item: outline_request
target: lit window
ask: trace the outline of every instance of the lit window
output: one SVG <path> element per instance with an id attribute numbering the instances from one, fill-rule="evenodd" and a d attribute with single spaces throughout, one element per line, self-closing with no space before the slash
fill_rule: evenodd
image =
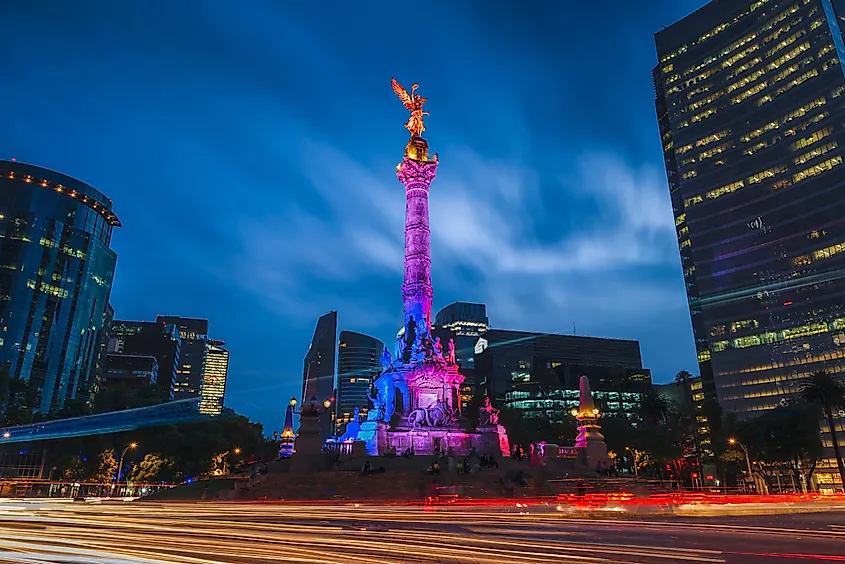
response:
<path id="1" fill-rule="evenodd" d="M 836 149 L 839 145 L 835 141 L 818 146 L 806 153 L 805 153 L 794 159 L 795 165 L 801 165 L 807 162 L 827 153 L 832 150 Z"/>
<path id="2" fill-rule="evenodd" d="M 813 134 L 809 137 L 801 139 L 792 144 L 792 150 L 795 151 L 803 149 L 823 139 L 832 133 L 832 128 L 823 128 Z"/>
<path id="3" fill-rule="evenodd" d="M 793 175 L 793 183 L 797 183 L 808 178 L 816 176 L 833 169 L 833 168 L 842 164 L 843 160 L 842 156 L 836 156 L 836 157 L 829 159 L 797 173 Z"/>

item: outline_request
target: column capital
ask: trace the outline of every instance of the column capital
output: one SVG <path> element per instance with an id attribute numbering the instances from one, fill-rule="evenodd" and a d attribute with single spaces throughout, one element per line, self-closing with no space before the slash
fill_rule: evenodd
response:
<path id="1" fill-rule="evenodd" d="M 401 163 L 397 165 L 397 178 L 407 187 L 414 185 L 424 184 L 427 188 L 435 177 L 438 163 L 436 160 L 426 161 L 418 161 L 405 157 Z"/>

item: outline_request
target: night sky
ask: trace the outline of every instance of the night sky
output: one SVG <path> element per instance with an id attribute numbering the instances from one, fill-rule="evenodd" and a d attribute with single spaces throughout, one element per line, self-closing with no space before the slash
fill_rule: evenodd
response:
<path id="1" fill-rule="evenodd" d="M 635 339 L 641 342 L 644 363 L 661 383 L 683 368 L 698 373 L 655 115 L 651 68 L 657 63 L 652 34 L 704 4 L 704 0 L 607 0 L 602 2 L 453 0 L 419 2 L 334 1 L 152 2 L 2 0 L 0 4 L 0 50 L 2 54 L 0 156 L 49 168 L 86 181 L 112 198 L 122 225 L 112 239 L 119 260 L 111 298 L 117 318 L 153 320 L 157 313 L 209 318 L 211 338 L 225 340 L 231 352 L 227 405 L 273 429 L 280 427 L 286 402 L 300 387 L 304 357 L 319 314 L 338 309 L 340 329 L 364 332 L 390 342 L 401 322 L 404 190 L 394 174 L 407 140 L 406 112 L 390 88 L 391 76 L 429 98 L 426 138 L 442 162 L 431 192 L 434 311 L 454 301 L 486 302 L 492 327 Z"/>

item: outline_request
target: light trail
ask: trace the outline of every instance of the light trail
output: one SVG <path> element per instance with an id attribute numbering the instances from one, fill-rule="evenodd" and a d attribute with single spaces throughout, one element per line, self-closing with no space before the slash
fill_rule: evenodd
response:
<path id="1" fill-rule="evenodd" d="M 315 564 L 433 563 L 468 564 L 567 564 L 699 562 L 744 564 L 762 558 L 775 561 L 789 555 L 811 560 L 840 561 L 843 531 L 721 524 L 666 521 L 573 519 L 560 514 L 554 507 L 486 507 L 424 508 L 409 506 L 301 505 L 258 503 L 181 503 L 67 504 L 8 502 L 0 509 L 0 562 L 42 563 L 103 562 L 114 564 L 228 564 L 276 562 L 282 561 Z M 775 541 L 780 552 L 771 552 Z"/>

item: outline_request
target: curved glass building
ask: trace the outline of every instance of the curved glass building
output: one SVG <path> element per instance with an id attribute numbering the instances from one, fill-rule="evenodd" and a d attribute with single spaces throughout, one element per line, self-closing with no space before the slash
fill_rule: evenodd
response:
<path id="1" fill-rule="evenodd" d="M 7 369 L 10 376 L 25 379 L 39 394 L 34 410 L 44 412 L 62 408 L 68 400 L 75 398 L 87 399 L 97 390 L 96 364 L 99 336 L 104 322 L 116 261 L 116 253 L 109 248 L 112 229 L 121 225 L 112 211 L 112 202 L 96 189 L 80 181 L 53 171 L 16 162 L 0 161 L 0 370 Z"/>

